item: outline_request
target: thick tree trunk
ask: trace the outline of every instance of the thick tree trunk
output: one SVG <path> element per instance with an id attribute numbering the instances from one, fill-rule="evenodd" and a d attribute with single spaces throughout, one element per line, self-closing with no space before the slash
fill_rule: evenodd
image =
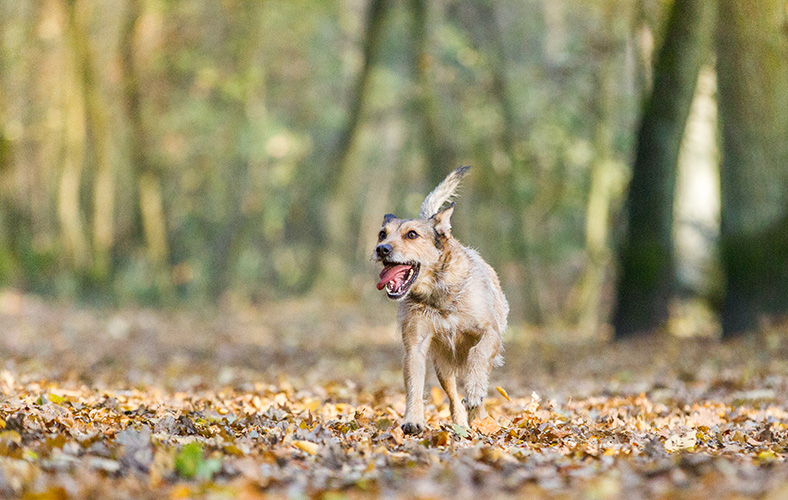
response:
<path id="1" fill-rule="evenodd" d="M 721 237 L 723 266 L 726 276 L 726 294 L 722 311 L 723 337 L 733 337 L 754 328 L 761 313 L 788 313 L 788 151 L 788 47 L 785 2 L 781 0 L 719 0 L 720 14 L 718 28 L 718 81 L 722 144 L 721 183 L 722 212 Z"/>
<path id="2" fill-rule="evenodd" d="M 666 36 L 655 65 L 653 90 L 645 106 L 638 136 L 637 148 L 627 202 L 628 233 L 621 252 L 620 275 L 617 291 L 617 304 L 613 320 L 616 338 L 624 338 L 643 332 L 650 332 L 664 324 L 668 316 L 668 305 L 674 285 L 673 218 L 673 205 L 677 163 L 681 144 L 701 65 L 706 61 L 713 28 L 714 3 L 706 0 L 675 0 L 669 19 Z"/>

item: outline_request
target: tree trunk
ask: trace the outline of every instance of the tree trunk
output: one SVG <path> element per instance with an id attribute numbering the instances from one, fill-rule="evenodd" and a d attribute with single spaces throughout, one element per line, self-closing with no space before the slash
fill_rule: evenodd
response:
<path id="1" fill-rule="evenodd" d="M 681 144 L 700 69 L 708 56 L 708 47 L 711 39 L 714 16 L 714 3 L 706 0 L 675 0 L 668 23 L 667 32 L 654 69 L 654 82 L 651 94 L 644 108 L 627 202 L 628 228 L 620 259 L 620 275 L 617 291 L 617 305 L 613 320 L 616 338 L 624 338 L 655 330 L 667 321 L 669 300 L 674 287 L 673 216 L 673 205 L 677 163 Z"/>
<path id="2" fill-rule="evenodd" d="M 228 166 L 228 177 L 219 189 L 221 202 L 226 211 L 219 230 L 215 232 L 211 242 L 210 263 L 210 292 L 212 297 L 219 298 L 225 294 L 232 282 L 241 242 L 247 234 L 251 222 L 248 211 L 244 210 L 244 203 L 251 187 L 249 176 L 250 164 L 249 151 L 238 147 L 238 139 L 248 134 L 250 123 L 248 112 L 261 80 L 257 78 L 251 78 L 246 75 L 254 66 L 261 35 L 261 13 L 265 3 L 237 1 L 223 4 L 229 20 L 228 28 L 232 30 L 228 43 L 232 72 L 244 76 L 242 89 L 236 96 L 225 98 L 227 126 L 218 136 L 224 148 Z"/>
<path id="3" fill-rule="evenodd" d="M 430 80 L 430 69 L 433 62 L 428 50 L 429 44 L 428 28 L 429 24 L 429 6 L 426 0 L 410 0 L 410 7 L 412 20 L 413 50 L 412 63 L 416 86 L 416 111 L 421 122 L 421 134 L 428 164 L 426 166 L 428 190 L 438 185 L 452 168 L 456 168 L 456 152 L 447 138 L 441 130 L 437 99 Z"/>
<path id="4" fill-rule="evenodd" d="M 62 171 L 58 191 L 58 214 L 63 235 L 64 252 L 71 266 L 81 272 L 85 271 L 92 259 L 89 245 L 85 230 L 80 195 L 84 163 L 86 137 L 86 114 L 85 93 L 83 88 L 84 80 L 79 70 L 79 55 L 75 50 L 69 51 L 68 80 L 65 86 L 66 101 L 64 114 L 65 118 L 65 147 Z M 66 5 L 68 16 L 65 32 L 69 48 L 79 45 L 79 35 L 76 31 L 73 20 L 75 6 L 73 1 L 68 1 Z"/>
<path id="5" fill-rule="evenodd" d="M 582 274 L 570 292 L 567 302 L 567 318 L 583 336 L 593 337 L 598 333 L 605 313 L 602 309 L 603 288 L 611 265 L 611 253 L 609 244 L 610 214 L 614 201 L 618 201 L 621 195 L 622 171 L 614 157 L 614 134 L 612 128 L 615 112 L 615 100 L 618 69 L 613 59 L 615 41 L 609 33 L 597 41 L 600 47 L 596 55 L 598 61 L 595 73 L 595 85 L 596 91 L 593 104 L 595 122 L 594 139 L 594 154 L 591 164 L 590 183 L 585 218 L 585 265 Z M 607 26 L 612 30 L 612 9 L 606 15 Z"/>
<path id="6" fill-rule="evenodd" d="M 721 238 L 723 267 L 726 275 L 726 293 L 722 311 L 723 336 L 729 338 L 755 328 L 760 314 L 788 312 L 788 134 L 788 51 L 785 2 L 781 0 L 744 1 L 740 0 L 720 0 L 720 14 L 718 28 L 718 81 L 722 144 L 721 183 Z"/>
<path id="7" fill-rule="evenodd" d="M 94 277 L 100 281 L 105 281 L 110 272 L 111 258 L 110 254 L 114 237 L 114 223 L 115 175 L 110 156 L 111 142 L 105 108 L 93 65 L 93 57 L 90 50 L 86 22 L 78 0 L 67 0 L 66 6 L 70 35 L 70 48 L 73 54 L 81 89 L 83 93 L 88 127 L 96 157 L 96 171 L 94 183 L 93 226 L 93 261 L 92 266 Z"/>
<path id="8" fill-rule="evenodd" d="M 371 0 L 366 23 L 366 33 L 363 46 L 363 63 L 351 95 L 349 115 L 344 127 L 340 133 L 328 163 L 326 173 L 322 183 L 313 185 L 312 194 L 306 202 L 314 204 L 321 210 L 321 228 L 314 232 L 315 254 L 321 261 L 317 265 L 319 271 L 313 278 L 330 289 L 334 289 L 334 283 L 345 275 L 345 256 L 354 253 L 353 239 L 346 236 L 351 232 L 350 211 L 352 196 L 350 183 L 345 175 L 348 167 L 348 159 L 360 124 L 363 107 L 366 98 L 373 67 L 379 55 L 384 29 L 383 29 L 389 4 L 388 0 Z"/>
<path id="9" fill-rule="evenodd" d="M 543 282 L 541 264 L 534 254 L 535 240 L 534 236 L 538 234 L 538 217 L 534 217 L 531 208 L 518 189 L 523 179 L 533 172 L 526 173 L 527 156 L 517 149 L 517 137 L 524 135 L 523 128 L 518 122 L 507 79 L 505 45 L 498 22 L 495 4 L 487 0 L 460 5 L 457 11 L 464 28 L 468 30 L 478 50 L 486 55 L 491 75 L 491 96 L 497 105 L 501 118 L 501 140 L 504 152 L 509 162 L 508 167 L 497 173 L 494 184 L 500 189 L 500 195 L 505 202 L 506 208 L 512 212 L 515 223 L 506 238 L 514 256 L 522 259 L 524 269 L 528 276 L 523 292 L 525 305 L 529 321 L 535 324 L 543 324 L 547 316 L 556 316 L 548 311 L 549 307 L 540 292 Z"/>
<path id="10" fill-rule="evenodd" d="M 11 180 L 11 142 L 6 135 L 6 107 L 4 82 L 0 81 L 0 286 L 7 283 L 12 272 L 16 271 L 17 265 L 15 256 L 18 246 L 15 230 L 18 222 L 13 212 L 14 205 L 12 197 Z M 7 74 L 2 56 L 0 58 L 0 75 Z M 4 23 L 0 19 L 0 30 L 4 29 Z"/>
<path id="11" fill-rule="evenodd" d="M 349 115 L 345 125 L 339 136 L 334 152 L 334 157 L 330 162 L 326 173 L 324 186 L 330 195 L 334 194 L 340 183 L 343 170 L 360 122 L 363 106 L 372 68 L 378 55 L 383 32 L 383 25 L 388 4 L 388 0 L 371 0 L 366 25 L 366 34 L 363 49 L 363 57 L 362 68 L 357 78 L 351 95 Z"/>
<path id="12" fill-rule="evenodd" d="M 130 125 L 129 142 L 130 158 L 136 183 L 138 212 L 142 229 L 148 261 L 154 269 L 164 277 L 165 282 L 169 284 L 169 247 L 167 239 L 167 227 L 161 185 L 161 176 L 159 170 L 152 165 L 148 154 L 150 141 L 142 118 L 142 107 L 138 75 L 134 58 L 135 48 L 135 36 L 139 19 L 142 12 L 142 0 L 130 0 L 121 35 L 120 48 L 121 68 L 124 86 L 124 103 L 127 117 Z"/>

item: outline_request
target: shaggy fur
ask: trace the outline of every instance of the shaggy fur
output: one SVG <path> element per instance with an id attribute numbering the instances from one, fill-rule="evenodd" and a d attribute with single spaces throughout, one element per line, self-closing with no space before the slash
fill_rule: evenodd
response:
<path id="1" fill-rule="evenodd" d="M 408 434 L 419 434 L 425 427 L 423 400 L 427 358 L 431 358 L 440 383 L 448 396 L 453 423 L 468 427 L 469 418 L 484 418 L 486 413 L 483 403 L 488 387 L 488 379 L 491 368 L 502 363 L 502 333 L 506 328 L 508 305 L 495 272 L 476 251 L 462 245 L 451 235 L 451 220 L 454 204 L 440 210 L 454 195 L 461 179 L 470 167 L 460 167 L 452 172 L 425 200 L 421 207 L 420 219 L 400 219 L 391 214 L 385 215 L 373 259 L 385 265 L 378 288 L 384 287 L 389 297 L 399 301 L 398 321 L 405 347 L 403 367 L 407 396 L 407 408 L 402 429 Z M 458 391 L 458 379 L 464 383 L 465 398 L 461 400 Z"/>

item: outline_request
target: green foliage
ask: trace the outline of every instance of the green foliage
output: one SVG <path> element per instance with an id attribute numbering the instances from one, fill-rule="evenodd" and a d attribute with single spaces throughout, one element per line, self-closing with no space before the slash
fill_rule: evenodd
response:
<path id="1" fill-rule="evenodd" d="M 186 479 L 191 479 L 210 480 L 221 468 L 221 460 L 216 458 L 209 459 L 205 459 L 202 446 L 199 442 L 193 442 L 186 445 L 179 451 L 175 457 L 175 469 L 179 476 Z"/>
<path id="2" fill-rule="evenodd" d="M 422 198 L 453 165 L 469 164 L 474 167 L 456 212 L 455 235 L 478 250 L 501 272 L 505 292 L 516 297 L 514 315 L 544 308 L 537 295 L 562 304 L 575 286 L 586 255 L 585 218 L 593 165 L 599 161 L 624 179 L 640 100 L 639 74 L 646 71 L 635 55 L 647 50 L 632 33 L 654 33 L 664 2 L 595 0 L 580 10 L 564 2 L 425 2 L 421 19 L 411 3 L 387 2 L 380 33 L 380 50 L 372 55 L 368 84 L 354 95 L 367 41 L 367 12 L 337 1 L 222 2 L 139 0 L 136 10 L 88 2 L 80 19 L 92 50 L 79 62 L 93 72 L 95 89 L 80 88 L 65 38 L 72 26 L 56 9 L 0 2 L 1 28 L 9 28 L 0 51 L 2 60 L 0 130 L 22 131 L 7 139 L 0 188 L 0 201 L 19 210 L 19 222 L 0 219 L 0 285 L 57 296 L 155 305 L 179 302 L 213 303 L 227 294 L 243 301 L 280 298 L 312 290 L 356 296 L 373 291 L 368 257 L 381 214 L 415 215 Z M 96 160 L 92 140 L 110 136 L 116 202 L 109 272 L 90 275 L 95 243 Z M 107 117 L 106 132 L 88 119 L 79 129 L 80 104 L 56 96 L 82 96 L 93 89 Z M 63 174 L 66 145 L 83 158 L 79 176 L 70 186 Z M 361 102 L 359 121 L 345 151 L 336 151 L 355 102 Z M 155 200 L 141 195 L 141 175 L 153 176 L 161 197 L 159 214 Z M 87 249 L 74 256 L 67 228 L 77 225 Z M 337 157 L 344 158 L 331 193 L 326 192 L 327 175 Z M 599 127 L 609 132 L 609 142 L 599 141 Z M 163 241 L 155 241 L 155 224 L 163 228 Z M 605 201 L 618 208 L 618 190 Z M 120 57 L 123 46 L 131 52 L 131 62 Z M 78 199 L 78 206 L 65 206 L 63 199 Z M 599 81 L 612 82 L 601 92 Z"/>

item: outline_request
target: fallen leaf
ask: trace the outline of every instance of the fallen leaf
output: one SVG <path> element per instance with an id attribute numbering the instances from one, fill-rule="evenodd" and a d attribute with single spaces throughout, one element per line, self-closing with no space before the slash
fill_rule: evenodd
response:
<path id="1" fill-rule="evenodd" d="M 511 399 L 505 389 L 500 386 L 497 386 L 496 389 L 507 401 L 511 401 Z"/>
<path id="2" fill-rule="evenodd" d="M 297 440 L 290 443 L 295 447 L 311 455 L 317 454 L 319 447 L 319 445 L 313 442 L 302 440 Z"/>
<path id="3" fill-rule="evenodd" d="M 776 454 L 770 450 L 765 450 L 758 453 L 757 458 L 761 463 L 765 463 L 772 462 L 777 460 Z"/>
<path id="4" fill-rule="evenodd" d="M 17 444 L 21 443 L 21 436 L 17 431 L 13 430 L 4 431 L 0 432 L 0 441 L 12 442 Z"/>
<path id="5" fill-rule="evenodd" d="M 485 435 L 491 435 L 496 433 L 500 431 L 501 427 L 495 419 L 490 416 L 485 417 L 485 418 L 472 422 L 471 427 L 478 432 Z"/>
<path id="6" fill-rule="evenodd" d="M 445 431 L 440 431 L 432 435 L 432 443 L 431 441 L 432 446 L 445 446 L 451 442 L 451 438 L 449 432 Z"/>
<path id="7" fill-rule="evenodd" d="M 669 437 L 664 444 L 666 452 L 674 452 L 684 450 L 694 449 L 697 443 L 697 439 L 694 432 L 686 432 L 688 433 L 676 434 Z"/>
<path id="8" fill-rule="evenodd" d="M 480 449 L 478 453 L 478 460 L 486 463 L 491 464 L 498 462 L 501 458 L 502 454 L 501 450 L 497 447 L 485 446 Z"/>
<path id="9" fill-rule="evenodd" d="M 455 424 L 452 424 L 452 429 L 457 436 L 461 438 L 465 438 L 469 436 L 470 431 L 471 430 L 466 427 Z"/>
<path id="10" fill-rule="evenodd" d="M 221 461 L 217 459 L 211 459 L 205 460 L 202 447 L 198 442 L 193 442 L 184 446 L 175 458 L 175 468 L 179 475 L 187 479 L 195 478 L 204 479 L 210 479 L 221 467 Z"/>
<path id="11" fill-rule="evenodd" d="M 393 424 L 393 423 L 390 419 L 384 418 L 382 418 L 375 421 L 374 426 L 377 430 L 383 431 L 389 429 Z"/>
<path id="12" fill-rule="evenodd" d="M 402 444 L 402 441 L 403 443 L 405 437 L 404 432 L 399 426 L 395 426 L 390 432 L 391 435 L 394 440 L 397 444 Z"/>

